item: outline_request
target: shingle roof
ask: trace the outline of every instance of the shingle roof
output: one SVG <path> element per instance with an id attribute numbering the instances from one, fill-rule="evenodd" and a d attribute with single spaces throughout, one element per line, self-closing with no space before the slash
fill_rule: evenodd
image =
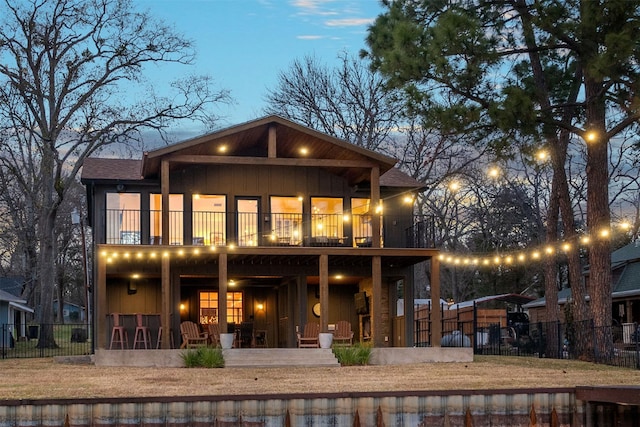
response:
<path id="1" fill-rule="evenodd" d="M 141 180 L 141 160 L 129 159 L 99 158 L 86 158 L 83 164 L 81 180 L 91 180 L 95 179 L 106 180 Z"/>
<path id="2" fill-rule="evenodd" d="M 424 184 L 416 180 L 412 177 L 394 167 L 389 170 L 380 177 L 380 185 L 386 187 L 395 187 L 418 188 L 423 188 Z"/>

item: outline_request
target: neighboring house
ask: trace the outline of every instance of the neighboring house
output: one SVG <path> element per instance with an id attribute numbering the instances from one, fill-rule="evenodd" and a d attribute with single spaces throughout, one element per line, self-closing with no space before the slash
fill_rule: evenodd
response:
<path id="1" fill-rule="evenodd" d="M 6 291 L 0 289 L 0 347 L 3 348 L 11 347 L 13 344 L 13 340 L 27 337 L 27 330 L 26 326 L 29 316 L 33 314 L 34 310 L 26 305 L 26 301 Z"/>
<path id="2" fill-rule="evenodd" d="M 85 321 L 85 307 L 83 306 L 65 301 L 63 304 L 63 319 L 64 323 L 80 323 Z M 58 305 L 58 301 L 57 299 L 53 301 L 54 307 L 54 317 L 57 317 Z"/>
<path id="3" fill-rule="evenodd" d="M 351 321 L 356 340 L 362 339 L 364 324 L 375 346 L 389 346 L 398 289 L 413 296 L 413 265 L 431 260 L 433 271 L 431 282 L 432 297 L 439 299 L 438 251 L 433 249 L 432 224 L 425 217 L 413 215 L 413 201 L 423 185 L 395 168 L 396 160 L 275 116 L 270 116 L 142 154 L 142 160 L 89 158 L 83 164 L 82 181 L 86 186 L 95 253 L 93 278 L 97 349 L 109 348 L 112 313 L 154 315 L 164 331 L 170 331 L 175 345 L 179 346 L 179 324 L 186 319 L 200 324 L 217 323 L 222 331 L 249 321 L 254 329 L 267 332 L 269 347 L 296 347 L 296 332 L 309 322 L 318 322 L 323 332 L 339 320 Z M 409 347 L 413 344 L 413 323 L 409 321 L 402 332 Z M 403 311 L 409 318 L 413 317 L 413 300 L 407 300 Z M 439 335 L 435 329 L 432 345 L 439 345 Z M 169 341 L 163 335 L 162 348 L 169 348 Z M 434 329 L 441 324 L 436 316 Z"/>
<path id="4" fill-rule="evenodd" d="M 613 252 L 611 256 L 612 272 L 612 321 L 614 325 L 630 324 L 640 322 L 640 241 L 636 241 Z M 529 311 L 530 322 L 546 322 L 545 302 L 544 297 L 522 306 Z M 558 294 L 558 302 L 560 306 L 560 313 L 561 321 L 564 321 L 564 307 L 571 294 L 571 289 L 563 289 Z"/>

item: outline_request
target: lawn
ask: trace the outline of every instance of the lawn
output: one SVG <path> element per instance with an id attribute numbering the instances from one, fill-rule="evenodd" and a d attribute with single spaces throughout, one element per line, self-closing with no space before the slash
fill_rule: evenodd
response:
<path id="1" fill-rule="evenodd" d="M 234 368 L 218 369 L 196 368 L 142 368 L 98 367 L 91 365 L 60 364 L 50 358 L 32 359 L 8 359 L 0 361 L 0 399 L 78 398 L 103 397 L 267 394 L 278 393 L 317 393 L 381 391 L 483 389 L 552 387 L 571 387 L 579 385 L 640 385 L 640 371 L 578 361 L 500 356 L 476 356 L 473 363 L 438 363 L 385 366 L 358 366 L 327 368 Z"/>

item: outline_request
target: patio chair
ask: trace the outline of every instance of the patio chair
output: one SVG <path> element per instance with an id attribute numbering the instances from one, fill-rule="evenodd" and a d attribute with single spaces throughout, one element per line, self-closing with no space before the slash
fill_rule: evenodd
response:
<path id="1" fill-rule="evenodd" d="M 197 324 L 191 321 L 185 321 L 181 323 L 180 328 L 183 342 L 180 348 L 185 348 L 189 349 L 195 347 L 206 347 L 208 343 L 208 332 L 200 332 L 199 328 Z"/>
<path id="2" fill-rule="evenodd" d="M 210 342 L 214 348 L 220 345 L 220 337 L 219 324 L 217 323 L 209 323 L 208 326 L 208 333 Z"/>
<path id="3" fill-rule="evenodd" d="M 345 320 L 341 320 L 336 323 L 333 339 L 333 343 L 337 345 L 352 345 L 354 333 L 351 328 L 351 323 Z"/>
<path id="4" fill-rule="evenodd" d="M 298 348 L 319 348 L 319 343 L 318 338 L 320 330 L 320 327 L 318 323 L 307 323 L 305 326 L 302 334 L 297 333 Z"/>

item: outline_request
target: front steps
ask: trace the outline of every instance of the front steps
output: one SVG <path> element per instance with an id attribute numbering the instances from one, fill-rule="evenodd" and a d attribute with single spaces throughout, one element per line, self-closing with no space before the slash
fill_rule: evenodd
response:
<path id="1" fill-rule="evenodd" d="M 267 348 L 244 348 L 242 349 L 224 349 L 223 354 L 225 362 L 225 368 L 246 367 L 250 367 L 254 368 L 261 367 L 339 367 L 340 365 L 333 353 L 331 349 L 297 348 L 292 349 L 288 348 L 275 348 L 271 349 Z"/>

